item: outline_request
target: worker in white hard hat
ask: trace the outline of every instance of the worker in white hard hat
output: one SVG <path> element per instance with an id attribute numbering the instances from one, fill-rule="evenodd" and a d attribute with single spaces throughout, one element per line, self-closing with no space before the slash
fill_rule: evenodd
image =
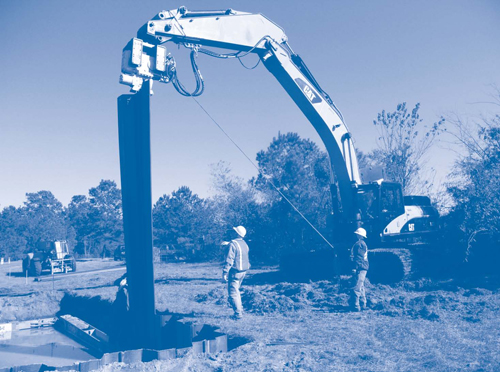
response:
<path id="1" fill-rule="evenodd" d="M 234 311 L 233 319 L 241 319 L 243 315 L 243 311 L 240 291 L 240 287 L 248 269 L 250 268 L 249 257 L 249 248 L 247 244 L 243 239 L 246 234 L 246 229 L 242 226 L 238 226 L 232 228 L 231 235 L 231 241 L 221 243 L 224 245 L 228 245 L 228 251 L 222 274 L 223 280 L 228 283 L 228 299 L 230 304 Z"/>
<path id="2" fill-rule="evenodd" d="M 364 240 L 367 238 L 366 230 L 362 228 L 358 228 L 354 233 L 357 239 L 356 243 L 351 247 L 351 259 L 353 266 L 352 272 L 354 285 L 352 289 L 350 304 L 353 311 L 361 311 L 361 309 L 366 309 L 365 279 L 369 267 L 368 256 L 368 248 Z"/>
<path id="3" fill-rule="evenodd" d="M 110 329 L 108 334 L 110 337 L 110 342 L 113 348 L 126 348 L 130 346 L 130 332 L 127 326 L 131 322 L 130 311 L 130 306 L 128 286 L 126 272 L 122 277 L 115 281 L 115 285 L 120 284 L 116 296 L 116 298 L 112 305 L 112 319 L 110 319 Z"/>

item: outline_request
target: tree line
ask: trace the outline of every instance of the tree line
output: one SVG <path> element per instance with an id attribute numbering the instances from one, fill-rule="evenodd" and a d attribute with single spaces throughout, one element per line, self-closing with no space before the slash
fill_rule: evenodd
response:
<path id="1" fill-rule="evenodd" d="M 327 155 L 311 140 L 302 138 L 296 133 L 279 133 L 265 150 L 261 151 L 255 156 L 259 174 L 248 181 L 234 176 L 228 163 L 220 162 L 212 166 L 212 182 L 214 196 L 202 199 L 186 185 L 160 197 L 153 206 L 154 247 L 182 251 L 188 259 L 209 260 L 221 257 L 220 241 L 231 227 L 240 224 L 247 227 L 254 262 L 275 264 L 283 254 L 303 250 L 310 250 L 323 246 L 324 242 L 293 209 L 282 195 L 286 196 L 323 235 L 330 236 L 327 221 L 332 209 L 329 186 L 331 177 Z M 447 183 L 441 189 L 438 199 L 447 201 L 443 220 L 445 248 L 453 250 L 453 257 L 459 261 L 472 262 L 480 257 L 498 256 L 498 238 L 500 230 L 500 202 L 498 197 L 500 190 L 500 116 L 497 114 L 474 121 L 456 115 L 428 124 L 419 117 L 420 104 L 409 110 L 407 103 L 400 103 L 393 112 L 382 111 L 373 122 L 379 134 L 376 150 L 366 154 L 358 153 L 363 174 L 379 167 L 384 179 L 401 183 L 406 194 L 427 194 L 432 187 L 432 178 L 426 172 L 429 150 L 440 136 L 453 139 L 460 151 Z M 68 240 L 77 255 L 109 256 L 114 249 L 123 243 L 121 193 L 114 181 L 102 180 L 97 186 L 90 189 L 87 195 L 75 195 L 67 206 L 63 206 L 50 191 L 28 192 L 23 207 L 5 207 L 0 214 L 0 257 L 21 258 L 24 252 L 34 249 L 38 240 Z M 500 107 L 500 92 L 496 93 L 494 103 Z"/>

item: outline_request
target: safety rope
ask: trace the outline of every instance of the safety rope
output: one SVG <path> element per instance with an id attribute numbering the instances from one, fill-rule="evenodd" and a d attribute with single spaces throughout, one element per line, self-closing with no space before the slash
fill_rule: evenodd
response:
<path id="1" fill-rule="evenodd" d="M 210 114 L 196 98 L 192 96 L 193 99 L 196 103 L 205 113 L 211 120 L 222 132 L 233 144 L 253 166 L 263 178 L 267 180 L 269 183 L 282 197 L 307 223 L 331 248 L 334 248 L 333 244 L 330 243 L 324 236 L 307 218 L 283 193 L 270 179 L 254 162 L 236 142 L 232 138 L 214 118 Z"/>

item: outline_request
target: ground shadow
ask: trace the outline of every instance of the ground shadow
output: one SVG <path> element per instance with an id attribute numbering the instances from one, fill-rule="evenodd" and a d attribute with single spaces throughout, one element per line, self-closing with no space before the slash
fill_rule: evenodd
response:
<path id="1" fill-rule="evenodd" d="M 228 341 L 227 345 L 228 347 L 228 351 L 230 351 L 248 343 L 252 342 L 253 340 L 249 338 L 236 336 L 234 337 L 229 337 L 228 335 Z"/>
<path id="2" fill-rule="evenodd" d="M 15 271 L 17 272 L 6 273 L 5 276 L 10 276 L 18 278 L 21 277 L 26 277 L 25 273 L 23 272 Z M 28 277 L 31 278 L 33 277 Z"/>

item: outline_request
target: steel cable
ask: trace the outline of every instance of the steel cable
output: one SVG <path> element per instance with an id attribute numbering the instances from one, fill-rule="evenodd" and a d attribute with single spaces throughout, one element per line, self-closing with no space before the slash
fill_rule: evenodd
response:
<path id="1" fill-rule="evenodd" d="M 173 71 L 172 82 L 176 90 L 183 96 L 192 97 L 196 103 L 222 132 L 253 166 L 257 171 L 281 196 L 320 237 L 326 242 L 329 247 L 334 248 L 333 244 L 328 241 L 328 240 L 287 197 L 253 161 L 222 127 L 201 104 L 195 97 L 201 95 L 204 90 L 204 82 L 195 60 L 198 51 L 209 56 L 222 59 L 237 58 L 242 65 L 248 69 L 253 69 L 257 67 L 261 61 L 260 58 L 256 65 L 252 67 L 248 67 L 244 65 L 241 59 L 249 54 L 264 40 L 270 36 L 266 35 L 259 40 L 255 45 L 255 46 L 245 53 L 240 52 L 227 54 L 220 54 L 207 49 L 199 48 L 193 48 L 185 44 L 183 45 L 187 48 L 193 49 L 191 53 L 191 63 L 196 82 L 196 89 L 191 93 L 189 93 L 178 79 L 176 70 Z"/>
<path id="2" fill-rule="evenodd" d="M 331 248 L 334 248 L 333 244 L 330 243 L 326 238 L 307 218 L 283 193 L 257 165 L 253 161 L 245 152 L 232 138 L 222 127 L 210 114 L 193 95 L 192 99 L 196 102 L 196 103 L 205 113 L 211 120 L 222 132 L 233 144 L 253 166 L 263 178 L 267 180 L 269 183 L 282 197 L 307 223 Z"/>

